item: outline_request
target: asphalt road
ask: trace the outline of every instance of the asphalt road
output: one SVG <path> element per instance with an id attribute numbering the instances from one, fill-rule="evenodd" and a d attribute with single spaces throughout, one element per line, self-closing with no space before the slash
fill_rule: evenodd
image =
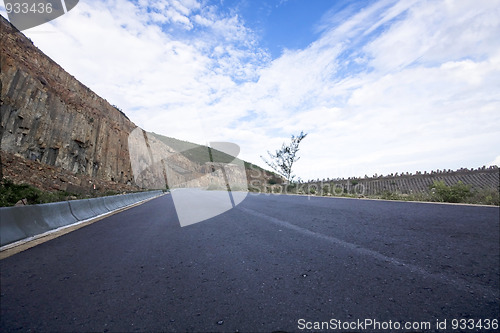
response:
<path id="1" fill-rule="evenodd" d="M 450 326 L 457 320 L 486 324 L 487 319 L 499 319 L 499 207 L 487 207 L 288 196 L 250 195 L 235 208 L 203 222 L 181 227 L 170 194 L 110 217 L 0 261 L 1 287 L 0 331 L 199 331 L 256 332 L 320 330 L 315 322 L 328 322 L 331 333 L 350 324 L 348 331 L 395 331 L 396 322 L 426 325 L 430 326 L 400 331 L 461 331 Z M 446 330 L 438 330 L 437 321 L 442 325 L 446 319 Z M 381 326 L 362 326 L 370 321 Z"/>

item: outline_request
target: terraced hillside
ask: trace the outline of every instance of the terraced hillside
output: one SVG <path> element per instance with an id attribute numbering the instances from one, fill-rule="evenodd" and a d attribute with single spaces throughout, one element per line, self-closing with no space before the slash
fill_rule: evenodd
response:
<path id="1" fill-rule="evenodd" d="M 492 166 L 475 169 L 443 170 L 412 174 L 394 174 L 383 176 L 360 178 L 348 178 L 326 179 L 313 181 L 309 181 L 300 185 L 299 191 L 306 194 L 329 195 L 351 195 L 375 197 L 390 198 L 399 199 L 412 196 L 410 199 L 418 199 L 427 200 L 425 196 L 432 192 L 431 185 L 436 181 L 442 181 L 449 187 L 461 182 L 469 187 L 473 196 L 480 193 L 492 196 L 493 203 L 497 202 L 498 194 L 500 187 L 499 166 Z M 423 195 L 421 198 L 417 195 Z"/>
<path id="2" fill-rule="evenodd" d="M 419 192 L 425 192 L 429 191 L 429 186 L 435 181 L 444 181 L 446 185 L 451 186 L 456 184 L 460 181 L 471 186 L 471 189 L 477 190 L 481 189 L 498 188 L 499 184 L 499 171 L 498 167 L 493 167 L 489 168 L 484 168 L 473 170 L 439 171 L 428 173 L 412 175 L 390 176 L 383 176 L 375 178 L 361 179 L 351 179 L 338 181 L 334 181 L 335 184 L 347 184 L 349 181 L 352 186 L 359 184 L 364 186 L 366 195 L 376 195 L 384 193 L 385 191 L 396 192 L 403 194 L 409 194 Z"/>

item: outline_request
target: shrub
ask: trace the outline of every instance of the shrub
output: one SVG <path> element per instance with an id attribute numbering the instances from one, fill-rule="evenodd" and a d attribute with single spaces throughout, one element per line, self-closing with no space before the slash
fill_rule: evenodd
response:
<path id="1" fill-rule="evenodd" d="M 381 199 L 388 200 L 401 200 L 402 198 L 397 193 L 389 191 L 384 191 L 381 196 Z"/>
<path id="2" fill-rule="evenodd" d="M 328 185 L 324 185 L 322 191 L 322 195 L 326 195 L 325 196 L 329 194 L 330 192 L 330 186 Z"/>
<path id="3" fill-rule="evenodd" d="M 430 185 L 433 201 L 456 203 L 465 202 L 471 195 L 470 187 L 466 185 L 461 181 L 456 184 L 451 186 L 447 186 L 444 181 L 434 181 L 432 185 Z"/>
<path id="4" fill-rule="evenodd" d="M 272 192 L 277 194 L 281 194 L 282 192 L 282 187 L 278 185 L 279 186 L 272 186 Z"/>
<path id="5" fill-rule="evenodd" d="M 14 184 L 11 180 L 5 179 L 0 184 L 0 206 L 4 207 L 7 206 L 12 206 L 16 204 L 19 200 L 23 199 L 27 199 L 29 204 L 38 203 L 38 198 L 40 197 L 41 191 L 29 185 L 25 184 Z"/>
<path id="6" fill-rule="evenodd" d="M 493 205 L 499 206 L 500 204 L 500 195 L 499 191 L 493 188 L 489 188 L 491 189 L 482 189 L 474 191 L 468 201 L 470 203 L 478 204 Z"/>
<path id="7" fill-rule="evenodd" d="M 26 184 L 16 184 L 8 179 L 3 179 L 0 183 L 0 207 L 5 207 L 14 206 L 20 199 L 26 199 L 28 204 L 38 204 L 61 201 L 67 200 L 68 197 L 76 195 L 65 191 L 49 192 L 43 191 L 33 186 Z"/>
<path id="8" fill-rule="evenodd" d="M 276 179 L 272 178 L 268 180 L 268 184 L 270 185 L 274 185 L 278 183 L 277 182 Z"/>

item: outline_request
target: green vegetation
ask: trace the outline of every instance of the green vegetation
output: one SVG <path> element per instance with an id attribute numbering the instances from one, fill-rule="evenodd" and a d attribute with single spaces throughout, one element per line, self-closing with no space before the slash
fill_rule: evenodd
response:
<path id="1" fill-rule="evenodd" d="M 269 185 L 273 185 L 277 184 L 277 180 L 273 179 L 269 179 L 268 182 Z"/>
<path id="2" fill-rule="evenodd" d="M 53 192 L 42 191 L 28 184 L 14 184 L 11 180 L 3 179 L 0 183 L 0 207 L 14 206 L 19 200 L 26 199 L 28 204 L 37 204 L 61 201 L 66 200 L 71 197 L 77 197 L 77 195 L 63 191 Z"/>
<path id="3" fill-rule="evenodd" d="M 484 190 L 477 191 L 473 191 L 471 196 L 468 198 L 468 202 L 471 203 L 477 204 L 492 205 L 500 206 L 500 195 L 499 190 L 493 189 L 482 189 Z"/>
<path id="4" fill-rule="evenodd" d="M 269 151 L 267 152 L 269 156 L 269 160 L 261 156 L 264 162 L 276 172 L 282 176 L 286 179 L 288 183 L 291 183 L 295 177 L 292 171 L 293 164 L 301 158 L 296 155 L 299 150 L 299 144 L 307 135 L 308 134 L 301 131 L 301 133 L 297 136 L 292 135 L 290 144 L 283 143 L 281 148 L 273 153 Z"/>
<path id="5" fill-rule="evenodd" d="M 472 196 L 471 192 L 470 187 L 466 185 L 461 181 L 456 184 L 451 186 L 447 186 L 444 181 L 435 181 L 429 186 L 431 191 L 431 196 L 434 201 L 440 202 L 444 202 L 457 203 L 466 202 L 466 199 Z"/>
<path id="6" fill-rule="evenodd" d="M 249 177 L 253 179 L 258 179 L 265 178 L 270 185 L 281 184 L 283 180 L 280 176 L 270 171 L 268 171 L 254 164 L 244 161 L 244 165 L 245 169 L 246 170 Z"/>
<path id="7" fill-rule="evenodd" d="M 249 188 L 250 191 L 266 193 L 301 194 L 305 195 L 326 196 L 330 196 L 352 198 L 364 198 L 388 200 L 410 201 L 431 202 L 441 202 L 475 204 L 492 205 L 500 206 L 500 195 L 498 190 L 494 189 L 476 189 L 460 181 L 453 185 L 449 186 L 443 181 L 435 181 L 429 187 L 429 191 L 409 193 L 401 193 L 398 191 L 385 190 L 377 195 L 367 195 L 361 192 L 357 192 L 356 187 L 348 187 L 340 185 L 328 184 L 323 184 L 323 188 L 314 183 L 304 184 L 294 183 L 284 186 L 279 184 L 268 186 L 259 191 L 259 188 Z"/>
<path id="8" fill-rule="evenodd" d="M 89 194 L 82 194 L 72 193 L 65 191 L 57 191 L 53 192 L 41 190 L 31 185 L 25 184 L 16 184 L 9 179 L 4 179 L 0 181 L 0 207 L 9 207 L 14 205 L 21 200 L 26 199 L 25 204 L 30 205 L 80 199 L 85 199 L 102 196 L 110 196 L 122 193 L 118 191 L 109 190 L 103 193 L 102 192 Z M 143 191 L 134 191 L 138 193 Z M 151 192 L 155 190 L 147 190 Z"/>
<path id="9" fill-rule="evenodd" d="M 239 163 L 243 162 L 246 171 L 249 178 L 254 179 L 265 179 L 266 182 L 271 185 L 280 185 L 284 180 L 278 175 L 272 172 L 266 170 L 256 165 L 239 159 L 218 150 L 212 148 L 211 153 L 212 157 L 210 158 L 209 150 L 207 146 L 197 144 L 153 133 L 149 133 L 162 142 L 176 151 L 180 152 L 181 155 L 193 162 L 199 164 L 203 164 L 211 160 L 215 162 L 228 163 Z M 248 186 L 250 191 L 257 192 L 260 191 L 253 186 L 252 186 Z M 241 188 L 248 188 L 242 185 Z"/>
<path id="10" fill-rule="evenodd" d="M 394 192 L 388 191 L 384 191 L 381 196 L 381 199 L 388 200 L 401 200 L 401 195 L 398 194 Z"/>
<path id="11" fill-rule="evenodd" d="M 330 194 L 330 186 L 326 185 L 324 187 L 323 185 L 322 194 L 324 196 L 326 196 Z"/>
<path id="12" fill-rule="evenodd" d="M 172 148 L 191 161 L 199 164 L 203 164 L 207 162 L 211 161 L 210 154 L 207 146 L 197 144 L 169 137 L 164 136 L 154 133 L 149 133 L 168 146 Z M 240 161 L 240 160 L 230 155 L 220 151 L 212 148 L 212 161 L 214 162 L 229 163 L 233 161 Z"/>
<path id="13" fill-rule="evenodd" d="M 471 204 L 492 205 L 500 206 L 499 191 L 492 189 L 483 189 L 475 190 L 466 185 L 461 182 L 451 186 L 444 185 L 440 182 L 437 184 L 432 184 L 430 192 L 422 192 L 407 194 L 387 191 L 377 196 L 366 196 L 370 198 L 389 200 L 411 201 L 430 202 L 438 202 L 461 203 Z"/>

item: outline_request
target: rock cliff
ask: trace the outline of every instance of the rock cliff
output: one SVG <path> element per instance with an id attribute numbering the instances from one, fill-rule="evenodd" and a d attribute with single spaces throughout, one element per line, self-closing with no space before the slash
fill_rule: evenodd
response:
<path id="1" fill-rule="evenodd" d="M 118 110 L 78 81 L 57 64 L 35 47 L 33 43 L 2 17 L 0 41 L 1 49 L 1 148 L 3 152 L 17 154 L 29 160 L 38 161 L 45 165 L 54 166 L 70 172 L 108 181 L 126 184 L 132 182 L 131 165 L 128 156 L 128 135 L 136 126 Z"/>
<path id="2" fill-rule="evenodd" d="M 228 164 L 222 169 L 205 161 L 191 160 L 159 139 L 157 135 L 145 132 L 128 119 L 126 115 L 81 83 L 33 45 L 31 41 L 1 16 L 0 52 L 1 56 L 0 88 L 1 92 L 0 105 L 1 114 L 0 141 L 3 174 L 16 182 L 26 182 L 46 190 L 61 190 L 84 193 L 97 190 L 106 191 L 112 190 L 125 191 L 143 188 L 164 188 L 168 185 L 178 187 L 186 186 L 207 187 L 211 185 L 222 187 L 229 182 L 245 188 L 247 177 L 242 160 L 240 165 Z"/>

